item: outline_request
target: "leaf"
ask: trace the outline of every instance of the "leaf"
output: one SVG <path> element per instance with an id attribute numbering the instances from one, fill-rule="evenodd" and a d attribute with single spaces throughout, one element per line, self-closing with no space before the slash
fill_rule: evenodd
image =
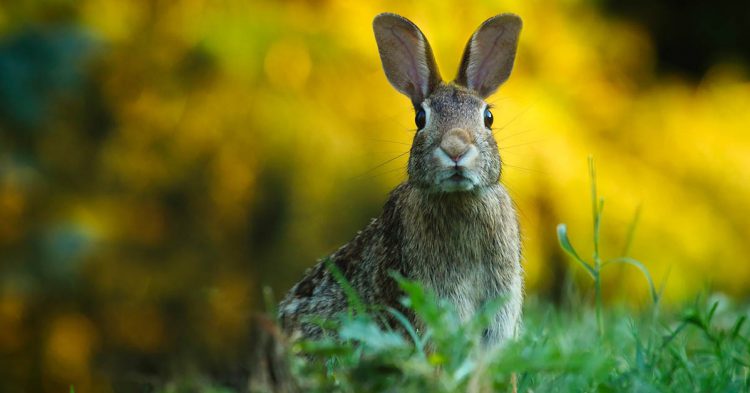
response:
<path id="1" fill-rule="evenodd" d="M 706 320 L 707 325 L 711 325 L 710 324 L 714 316 L 719 304 L 719 301 L 714 301 L 707 315 Z"/>
<path id="2" fill-rule="evenodd" d="M 620 257 L 611 259 L 602 264 L 602 268 L 609 264 L 615 263 L 619 263 L 628 264 L 637 268 L 642 272 L 648 283 L 651 294 L 652 299 L 655 304 L 659 302 L 659 296 L 657 292 L 651 276 L 647 268 L 639 261 L 633 258 L 627 257 Z"/>
<path id="3" fill-rule="evenodd" d="M 403 313 L 392 307 L 387 307 L 386 311 L 390 314 L 402 325 L 413 341 L 418 351 L 422 358 L 426 357 L 425 356 L 424 340 L 420 340 L 419 336 L 414 327 Z"/>
<path id="4" fill-rule="evenodd" d="M 349 304 L 352 306 L 357 313 L 366 313 L 366 308 L 359 295 L 346 278 L 330 258 L 327 258 L 324 263 L 342 289 L 346 296 Z"/>
<path id="5" fill-rule="evenodd" d="M 296 351 L 303 354 L 308 355 L 324 357 L 328 358 L 336 356 L 344 356 L 352 352 L 353 348 L 348 344 L 329 338 L 317 340 L 301 340 L 295 343 Z"/>
<path id="6" fill-rule="evenodd" d="M 636 351 L 635 362 L 638 369 L 642 371 L 647 369 L 645 358 L 644 355 L 644 350 L 643 345 L 640 340 L 636 336 L 635 341 Z"/>
<path id="7" fill-rule="evenodd" d="M 502 307 L 508 302 L 508 295 L 506 295 L 496 297 L 484 302 L 471 319 L 469 325 L 471 333 L 478 333 L 488 328 Z"/>
<path id="8" fill-rule="evenodd" d="M 557 227 L 557 232 L 560 245 L 563 249 L 585 268 L 585 269 L 595 280 L 596 274 L 592 266 L 586 262 L 578 255 L 573 247 L 570 242 L 567 235 L 567 229 L 566 224 L 559 224 Z"/>
<path id="9" fill-rule="evenodd" d="M 626 238 L 621 255 L 628 258 L 631 248 L 634 239 L 635 231 L 640 220 L 641 213 L 642 209 L 642 205 L 640 203 L 637 207 L 633 217 L 628 227 Z"/>
<path id="10" fill-rule="evenodd" d="M 476 370 L 476 364 L 475 360 L 470 357 L 466 357 L 463 361 L 453 374 L 453 378 L 455 382 L 460 382 L 464 381 L 467 377 L 471 376 Z"/>
<path id="11" fill-rule="evenodd" d="M 441 303 L 435 294 L 425 289 L 418 283 L 407 279 L 397 273 L 394 272 L 390 274 L 397 282 L 406 295 L 406 297 L 403 301 L 404 305 L 410 308 L 430 327 L 441 327 L 446 310 L 441 309 Z"/>
<path id="12" fill-rule="evenodd" d="M 345 323 L 339 333 L 340 337 L 345 340 L 352 340 L 360 342 L 368 348 L 378 352 L 401 347 L 407 347 L 407 344 L 401 335 L 394 332 L 389 332 L 382 330 L 373 320 L 366 318 L 356 318 Z"/>
<path id="13" fill-rule="evenodd" d="M 663 341 L 661 347 L 662 348 L 666 347 L 667 345 L 671 343 L 686 326 L 690 323 L 687 319 L 683 319 L 683 321 L 674 329 L 668 334 L 663 337 Z"/>
<path id="14" fill-rule="evenodd" d="M 731 336 L 732 338 L 736 338 L 739 334 L 743 325 L 746 321 L 747 320 L 747 316 L 743 315 L 737 320 L 732 330 Z"/>

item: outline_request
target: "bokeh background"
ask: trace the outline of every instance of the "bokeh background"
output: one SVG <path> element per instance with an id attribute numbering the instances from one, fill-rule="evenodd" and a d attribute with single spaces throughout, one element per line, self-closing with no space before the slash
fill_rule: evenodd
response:
<path id="1" fill-rule="evenodd" d="M 525 21 L 515 68 L 510 80 L 492 97 L 506 184 L 518 204 L 524 236 L 528 294 L 558 303 L 573 266 L 556 245 L 555 225 L 568 223 L 573 243 L 590 255 L 591 219 L 586 156 L 597 159 L 600 194 L 604 197 L 603 252 L 611 257 L 622 253 L 632 215 L 641 210 L 630 254 L 643 261 L 663 288 L 666 304 L 681 302 L 708 288 L 743 300 L 750 292 L 750 2 L 570 0 L 550 1 L 398 1 L 368 2 L 335 0 L 245 1 L 25 0 L 0 3 L 0 391 L 62 391 L 73 383 L 78 391 L 125 391 L 182 370 L 227 374 L 245 357 L 250 313 L 263 308 L 262 287 L 270 287 L 278 300 L 316 259 L 337 249 L 379 212 L 389 190 L 405 179 L 405 163 L 414 128 L 410 103 L 389 86 L 381 70 L 371 26 L 372 17 L 383 10 L 401 13 L 417 23 L 430 40 L 443 76 L 454 76 L 466 39 L 484 19 L 501 12 L 517 12 Z M 604 293 L 610 303 L 647 304 L 647 289 L 637 272 L 613 269 L 604 274 Z M 591 285 L 579 279 L 584 292 Z"/>

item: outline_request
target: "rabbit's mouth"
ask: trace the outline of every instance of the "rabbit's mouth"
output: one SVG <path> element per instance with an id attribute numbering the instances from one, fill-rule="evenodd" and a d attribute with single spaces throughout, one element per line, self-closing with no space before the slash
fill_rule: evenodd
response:
<path id="1" fill-rule="evenodd" d="M 453 175 L 449 177 L 449 180 L 457 182 L 459 182 L 467 178 L 462 175 L 463 174 L 458 173 L 454 173 Z"/>
<path id="2" fill-rule="evenodd" d="M 464 168 L 457 167 L 443 172 L 439 174 L 436 184 L 438 190 L 442 192 L 469 191 L 475 188 L 477 183 L 471 171 Z"/>

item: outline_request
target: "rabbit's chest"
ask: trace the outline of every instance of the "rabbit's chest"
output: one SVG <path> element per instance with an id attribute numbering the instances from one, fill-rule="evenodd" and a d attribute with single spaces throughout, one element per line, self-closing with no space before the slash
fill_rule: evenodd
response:
<path id="1" fill-rule="evenodd" d="M 497 286 L 490 275 L 491 273 L 480 268 L 473 270 L 457 271 L 452 274 L 449 280 L 437 282 L 433 282 L 431 286 L 440 297 L 449 301 L 454 305 L 462 321 L 468 320 L 484 302 L 497 296 L 496 290 Z"/>
<path id="2" fill-rule="evenodd" d="M 402 259 L 410 275 L 432 290 L 440 297 L 453 303 L 463 319 L 470 317 L 484 302 L 507 295 L 511 300 L 521 296 L 520 240 L 517 222 L 510 198 L 498 184 L 493 190 L 479 196 L 449 199 L 429 199 L 415 192 L 407 197 L 408 213 L 403 218 Z"/>
<path id="3" fill-rule="evenodd" d="M 414 267 L 415 278 L 432 290 L 441 298 L 447 300 L 453 304 L 462 320 L 470 318 L 486 301 L 502 296 L 507 293 L 513 281 L 513 276 L 517 275 L 511 253 L 504 249 L 498 236 L 490 231 L 449 231 L 443 236 L 436 232 L 433 239 L 421 239 L 425 242 L 419 247 L 415 247 L 409 260 L 417 262 Z"/>

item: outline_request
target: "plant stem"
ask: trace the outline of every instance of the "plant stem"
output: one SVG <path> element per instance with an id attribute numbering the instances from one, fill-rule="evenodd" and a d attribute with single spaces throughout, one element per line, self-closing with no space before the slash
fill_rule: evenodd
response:
<path id="1" fill-rule="evenodd" d="M 594 261 L 595 298 L 596 304 L 595 303 L 598 330 L 600 338 L 604 338 L 604 330 L 602 312 L 603 305 L 602 304 L 601 277 L 601 260 L 599 252 L 600 227 L 601 219 L 601 215 L 603 207 L 603 200 L 600 201 L 597 194 L 596 175 L 595 163 L 593 157 L 590 155 L 588 160 L 589 166 L 589 173 L 591 181 L 591 187 L 592 209 L 594 229 L 593 237 L 594 249 L 594 253 L 593 257 Z"/>
<path id="2" fill-rule="evenodd" d="M 600 222 L 599 218 L 600 208 L 598 205 L 598 200 L 596 178 L 596 172 L 594 160 L 592 156 L 588 156 L 589 173 L 591 184 L 591 191 L 592 211 L 593 225 L 594 231 L 593 235 L 594 254 L 595 264 L 599 254 L 599 226 Z"/>
<path id="3" fill-rule="evenodd" d="M 596 311 L 597 325 L 599 333 L 600 338 L 604 338 L 604 329 L 602 311 L 603 308 L 602 301 L 600 273 L 597 269 L 595 277 L 595 289 L 596 307 Z"/>

